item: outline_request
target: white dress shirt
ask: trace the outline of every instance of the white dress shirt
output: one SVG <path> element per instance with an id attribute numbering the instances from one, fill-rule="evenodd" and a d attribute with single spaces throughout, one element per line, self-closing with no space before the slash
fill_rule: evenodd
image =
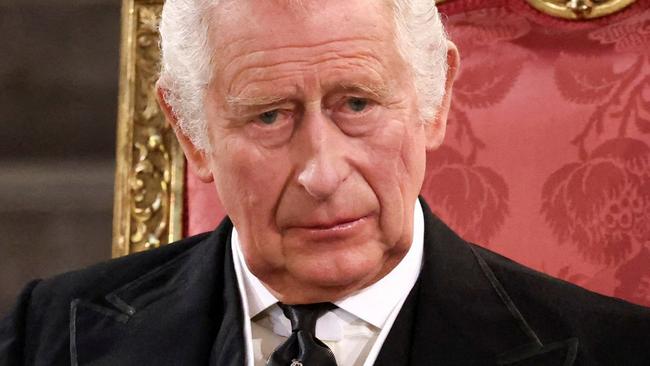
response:
<path id="1" fill-rule="evenodd" d="M 333 352 L 339 366 L 369 366 L 373 364 L 407 296 L 414 285 L 420 272 L 422 260 L 424 225 L 423 214 L 419 201 L 415 201 L 412 244 L 406 255 L 392 271 L 375 283 L 334 303 L 338 307 L 319 318 L 316 325 L 316 337 L 323 341 Z M 246 345 L 246 366 L 263 366 L 272 352 L 291 335 L 291 325 L 277 304 L 278 300 L 249 269 L 242 254 L 237 230 L 233 229 L 231 238 L 233 258 L 244 315 L 244 322 L 243 326 Z"/>

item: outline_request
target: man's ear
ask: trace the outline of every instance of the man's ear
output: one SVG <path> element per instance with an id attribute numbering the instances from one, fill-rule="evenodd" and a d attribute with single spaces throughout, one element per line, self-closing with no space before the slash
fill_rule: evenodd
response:
<path id="1" fill-rule="evenodd" d="M 460 62 L 458 49 L 452 41 L 447 41 L 448 45 L 447 58 L 448 69 L 447 70 L 444 96 L 438 109 L 434 120 L 430 121 L 426 121 L 425 127 L 426 139 L 427 141 L 426 146 L 427 150 L 436 150 L 442 143 L 445 136 L 448 114 L 452 97 L 452 88 L 456 77 Z"/>
<path id="2" fill-rule="evenodd" d="M 210 170 L 209 160 L 205 152 L 197 148 L 194 144 L 182 131 L 178 123 L 178 118 L 165 98 L 167 91 L 158 85 L 156 87 L 158 103 L 161 109 L 165 115 L 166 119 L 171 126 L 181 146 L 189 166 L 198 178 L 205 183 L 209 183 L 213 181 L 213 176 Z"/>

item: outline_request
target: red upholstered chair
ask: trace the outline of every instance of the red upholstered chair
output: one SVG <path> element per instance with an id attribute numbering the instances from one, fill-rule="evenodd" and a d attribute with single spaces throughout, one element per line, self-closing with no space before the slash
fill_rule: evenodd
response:
<path id="1" fill-rule="evenodd" d="M 446 143 L 440 150 L 429 154 L 428 175 L 423 191 L 435 212 L 464 237 L 541 271 L 560 277 L 595 291 L 650 306 L 650 1 L 639 1 L 623 11 L 605 18 L 577 22 L 557 19 L 540 13 L 521 1 L 449 1 L 440 7 L 446 15 L 449 33 L 461 52 L 461 71 L 455 88 Z"/>
<path id="2" fill-rule="evenodd" d="M 422 192 L 436 214 L 466 238 L 534 268 L 601 293 L 650 306 L 650 0 L 626 1 L 568 1 L 573 10 L 563 7 L 564 1 L 540 0 L 505 0 L 483 1 L 446 0 L 439 5 L 452 39 L 461 52 L 461 70 L 455 87 L 446 140 L 442 147 L 428 155 L 427 174 Z M 155 28 L 145 29 L 154 21 L 160 6 L 126 0 L 125 20 L 132 27 L 125 30 L 125 67 L 134 64 L 132 83 L 123 82 L 120 121 L 123 131 L 138 126 L 138 118 L 154 126 L 154 133 L 142 133 L 139 147 L 134 147 L 139 133 L 132 133 L 130 142 L 122 130 L 119 149 L 131 151 L 131 160 L 119 162 L 116 196 L 115 256 L 156 246 L 180 237 L 213 229 L 224 215 L 213 187 L 199 182 L 189 171 L 184 181 L 174 181 L 171 172 L 183 172 L 178 150 L 158 114 L 146 116 L 151 100 L 152 62 L 138 66 L 136 61 L 155 51 Z M 570 17 L 595 19 L 567 20 L 546 14 L 539 9 Z M 162 165 L 141 162 L 158 161 L 150 155 L 162 156 Z M 625 8 L 608 16 L 596 17 L 615 10 L 617 4 Z"/>

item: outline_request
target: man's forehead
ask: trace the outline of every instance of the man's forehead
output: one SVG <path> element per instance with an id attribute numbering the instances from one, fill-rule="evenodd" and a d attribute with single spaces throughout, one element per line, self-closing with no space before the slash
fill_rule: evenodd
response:
<path id="1" fill-rule="evenodd" d="M 227 49 L 237 45 L 260 42 L 271 48 L 289 45 L 316 44 L 337 38 L 342 39 L 347 38 L 362 37 L 387 39 L 392 32 L 392 20 L 389 7 L 381 0 L 260 0 L 229 0 L 212 10 L 210 40 L 217 49 Z"/>
<path id="2" fill-rule="evenodd" d="M 340 4 L 345 4 L 356 3 L 368 8 L 373 5 L 388 5 L 393 2 L 390 0 L 217 0 L 217 5 L 226 11 L 231 11 L 234 9 L 245 9 L 249 11 L 254 8 L 260 9 L 264 7 L 275 9 L 282 12 L 289 12 L 298 16 L 303 16 L 325 8 L 333 8 Z"/>
<path id="3" fill-rule="evenodd" d="M 395 76 L 385 74 L 392 67 L 389 55 L 395 53 L 391 14 L 388 7 L 382 6 L 379 0 L 361 0 L 352 2 L 344 0 L 327 0 L 300 10 L 288 10 L 289 5 L 279 6 L 275 0 L 241 1 L 240 6 L 225 5 L 221 12 L 215 8 L 218 18 L 211 29 L 211 40 L 215 49 L 213 85 L 219 85 L 230 100 L 238 100 L 248 104 L 247 99 L 256 99 L 258 93 L 249 93 L 247 89 L 256 89 L 262 85 L 255 81 L 267 81 L 281 77 L 285 72 L 284 66 L 301 63 L 298 69 L 306 67 L 311 63 L 323 66 L 328 65 L 334 70 L 346 63 L 346 72 L 367 77 L 354 79 L 342 87 L 361 86 L 375 94 L 384 94 L 387 89 L 386 79 Z M 341 78 L 329 78 L 323 73 L 324 78 L 339 83 Z M 328 90 L 333 86 L 324 85 Z M 350 68 L 356 65 L 356 71 Z"/>

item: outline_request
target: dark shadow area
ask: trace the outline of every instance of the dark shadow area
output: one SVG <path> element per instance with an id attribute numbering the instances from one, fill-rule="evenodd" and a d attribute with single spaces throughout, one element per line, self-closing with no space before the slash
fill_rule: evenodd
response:
<path id="1" fill-rule="evenodd" d="M 114 0 L 0 0 L 0 147 L 0 317 L 9 310 L 22 286 L 30 279 L 48 277 L 58 273 L 83 267 L 110 257 L 114 158 L 119 64 L 120 0 Z"/>

